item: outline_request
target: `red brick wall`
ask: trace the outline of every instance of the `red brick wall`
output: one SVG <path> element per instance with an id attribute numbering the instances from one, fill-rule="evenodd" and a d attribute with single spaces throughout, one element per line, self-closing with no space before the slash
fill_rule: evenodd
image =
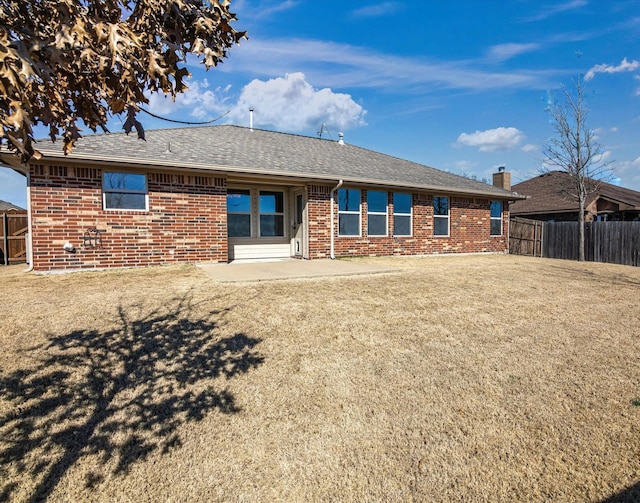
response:
<path id="1" fill-rule="evenodd" d="M 433 236 L 433 194 L 413 194 L 412 236 L 402 237 L 393 237 L 393 199 L 392 192 L 388 192 L 388 228 L 389 236 L 367 236 L 367 190 L 361 190 L 362 225 L 361 236 L 357 237 L 338 236 L 338 215 L 337 192 L 334 201 L 334 252 L 336 257 L 359 256 L 419 255 L 426 254 L 498 252 L 506 252 L 508 248 L 508 206 L 506 201 L 503 205 L 503 232 L 501 236 L 490 236 L 490 199 L 467 197 L 450 197 L 450 236 Z M 310 258 L 324 258 L 330 255 L 329 229 L 330 187 L 310 186 L 308 191 L 309 205 L 309 242 Z"/>
<path id="2" fill-rule="evenodd" d="M 307 206 L 308 226 L 309 248 L 309 259 L 330 258 L 330 196 L 331 186 L 309 185 L 307 188 Z M 336 227 L 333 232 L 337 233 L 337 219 L 335 219 Z"/>
<path id="3" fill-rule="evenodd" d="M 32 217 L 33 265 L 39 271 L 67 269 L 141 266 L 206 261 L 226 262 L 228 258 L 226 203 L 226 180 L 222 178 L 175 173 L 148 172 L 149 211 L 102 210 L 102 169 L 61 165 L 32 165 L 30 192 Z M 393 237 L 393 196 L 389 191 L 389 237 L 367 236 L 367 192 L 361 189 L 362 205 L 362 235 L 358 237 L 338 237 L 338 216 L 337 193 L 334 203 L 334 251 L 336 256 L 362 256 L 411 255 L 452 253 L 506 252 L 508 240 L 508 206 L 504 204 L 502 236 L 490 236 L 489 199 L 454 197 L 450 199 L 450 237 L 433 236 L 433 194 L 413 194 L 413 235 L 409 237 Z M 307 192 L 309 259 L 328 258 L 330 254 L 330 185 L 308 185 Z M 75 252 L 64 251 L 67 242 L 75 246 Z"/>
<path id="4" fill-rule="evenodd" d="M 30 193 L 32 215 L 33 265 L 36 270 L 141 266 L 183 262 L 212 261 L 227 261 L 226 180 L 221 178 L 170 173 L 148 173 L 149 211 L 102 210 L 102 169 L 62 166 L 32 165 Z M 69 241 L 75 248 L 75 253 L 65 251 L 63 247 Z M 98 232 L 87 232 L 95 228 Z"/>

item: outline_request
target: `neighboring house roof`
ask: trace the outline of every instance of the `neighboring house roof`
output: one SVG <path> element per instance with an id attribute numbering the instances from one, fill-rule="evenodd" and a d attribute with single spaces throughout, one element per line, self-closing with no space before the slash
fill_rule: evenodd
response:
<path id="1" fill-rule="evenodd" d="M 513 200 L 520 196 L 509 191 L 426 166 L 337 141 L 228 125 L 153 130 L 145 132 L 146 141 L 138 140 L 135 135 L 120 133 L 89 135 L 79 139 L 71 155 L 64 157 L 61 144 L 44 140 L 35 145 L 46 160 L 61 158 L 86 162 L 109 163 L 119 166 L 149 166 L 177 169 L 205 170 L 214 173 L 235 173 L 239 175 L 270 176 L 333 182 L 343 180 L 345 184 L 367 184 L 482 196 Z"/>
<path id="2" fill-rule="evenodd" d="M 26 211 L 25 209 L 6 201 L 0 200 L 0 212 L 13 211 Z"/>
<path id="3" fill-rule="evenodd" d="M 512 190 L 529 197 L 525 200 L 518 200 L 510 205 L 510 211 L 512 215 L 525 214 L 538 214 L 578 212 L 578 201 L 570 195 L 575 192 L 571 182 L 570 175 L 565 172 L 557 171 L 552 171 L 512 186 Z M 626 209 L 640 209 L 640 192 L 635 191 L 604 182 L 599 182 L 598 190 L 588 196 L 585 202 L 585 207 L 600 198 L 609 200 L 618 203 Z"/>

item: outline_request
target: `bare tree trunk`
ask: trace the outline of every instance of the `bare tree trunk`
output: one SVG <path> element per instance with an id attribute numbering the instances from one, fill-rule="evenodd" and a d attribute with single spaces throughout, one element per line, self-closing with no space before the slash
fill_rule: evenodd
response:
<path id="1" fill-rule="evenodd" d="M 581 261 L 585 261 L 585 221 L 584 208 L 585 204 L 584 197 L 581 196 L 579 200 L 579 212 L 578 216 L 579 230 L 579 237 L 578 260 Z"/>

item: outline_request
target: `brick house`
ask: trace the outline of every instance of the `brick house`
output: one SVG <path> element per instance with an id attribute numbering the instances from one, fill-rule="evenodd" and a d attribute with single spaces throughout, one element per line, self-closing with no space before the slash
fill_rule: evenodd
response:
<path id="1" fill-rule="evenodd" d="M 42 141 L 38 146 L 43 157 L 24 168 L 9 151 L 0 152 L 0 162 L 28 176 L 28 194 L 33 268 L 39 271 L 87 268 L 97 268 L 293 257 L 309 259 L 361 256 L 416 255 L 450 253 L 503 253 L 508 251 L 509 202 L 522 197 L 510 190 L 508 172 L 496 173 L 493 186 L 355 146 L 335 141 L 228 125 L 147 131 L 145 142 L 124 134 L 91 135 L 80 139 L 72 154 L 64 157 L 60 145 Z"/>
<path id="2" fill-rule="evenodd" d="M 511 217 L 520 217 L 543 221 L 577 221 L 579 209 L 577 198 L 571 195 L 575 192 L 569 174 L 559 171 L 551 171 L 512 186 L 512 189 L 528 197 L 525 199 L 516 201 L 510 206 Z M 588 196 L 585 202 L 585 221 L 629 221 L 640 220 L 640 192 L 599 181 L 593 183 L 593 190 Z"/>

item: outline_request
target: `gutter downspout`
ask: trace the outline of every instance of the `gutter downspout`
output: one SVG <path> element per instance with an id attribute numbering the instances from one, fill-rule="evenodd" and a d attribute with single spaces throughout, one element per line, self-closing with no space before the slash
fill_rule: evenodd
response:
<path id="1" fill-rule="evenodd" d="M 334 246 L 334 197 L 335 191 L 339 189 L 343 184 L 343 180 L 339 180 L 338 184 L 330 191 L 330 257 L 332 260 L 335 259 Z"/>
<path id="2" fill-rule="evenodd" d="M 29 258 L 29 262 L 28 267 L 23 271 L 26 273 L 33 271 L 34 265 L 33 247 L 32 242 L 33 242 L 32 235 L 32 211 L 31 207 L 30 186 L 30 171 L 26 172 L 27 182 L 26 186 L 27 194 L 27 205 L 28 227 L 28 237 L 26 245 L 27 249 L 27 253 Z"/>

